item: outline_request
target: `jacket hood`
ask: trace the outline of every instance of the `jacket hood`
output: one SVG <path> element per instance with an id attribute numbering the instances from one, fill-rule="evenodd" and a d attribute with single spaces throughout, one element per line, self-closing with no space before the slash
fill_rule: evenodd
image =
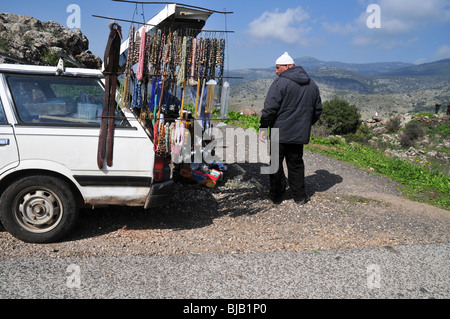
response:
<path id="1" fill-rule="evenodd" d="M 309 76 L 306 72 L 301 66 L 298 66 L 287 70 L 280 74 L 280 77 L 283 77 L 291 80 L 299 84 L 300 85 L 305 85 L 309 84 L 311 80 Z"/>

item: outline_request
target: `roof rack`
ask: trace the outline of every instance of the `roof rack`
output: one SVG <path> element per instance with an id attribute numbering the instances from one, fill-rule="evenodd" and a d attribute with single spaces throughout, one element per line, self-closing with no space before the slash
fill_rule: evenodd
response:
<path id="1" fill-rule="evenodd" d="M 230 12 L 218 11 L 201 7 L 189 5 L 187 4 L 178 3 L 170 2 L 165 2 L 145 1 L 141 1 L 121 0 L 112 0 L 112 1 L 129 3 L 140 4 L 164 4 L 166 5 L 173 4 L 186 7 L 189 8 L 202 10 L 212 12 L 210 13 L 230 14 L 234 13 L 235 12 Z"/>

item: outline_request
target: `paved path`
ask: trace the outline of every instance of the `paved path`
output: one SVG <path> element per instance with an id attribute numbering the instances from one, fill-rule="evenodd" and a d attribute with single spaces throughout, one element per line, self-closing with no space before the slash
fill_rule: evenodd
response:
<path id="1" fill-rule="evenodd" d="M 2 260 L 0 264 L 0 298 L 184 298 L 202 299 L 231 298 L 282 299 L 301 298 L 439 298 L 446 299 L 450 297 L 450 244 L 432 244 L 424 245 L 368 248 L 360 249 L 304 252 L 278 252 L 274 253 L 189 255 L 141 257 L 51 258 L 14 258 Z"/>

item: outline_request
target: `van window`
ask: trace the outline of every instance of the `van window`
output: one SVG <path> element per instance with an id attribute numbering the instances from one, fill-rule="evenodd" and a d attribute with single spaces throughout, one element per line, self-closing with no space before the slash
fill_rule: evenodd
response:
<path id="1" fill-rule="evenodd" d="M 6 122 L 6 116 L 4 112 L 1 100 L 0 101 L 0 124 L 5 124 Z"/>
<path id="2" fill-rule="evenodd" d="M 7 79 L 13 98 L 19 118 L 24 123 L 30 123 L 54 125 L 100 125 L 102 113 L 104 90 L 98 79 L 48 76 L 35 76 L 9 75 Z M 128 122 L 121 111 L 116 110 L 116 126 L 123 127 L 130 127 Z"/>

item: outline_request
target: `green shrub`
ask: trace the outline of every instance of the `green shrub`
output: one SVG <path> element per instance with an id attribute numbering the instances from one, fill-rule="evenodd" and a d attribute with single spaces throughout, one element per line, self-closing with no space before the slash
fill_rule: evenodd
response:
<path id="1" fill-rule="evenodd" d="M 343 135 L 356 132 L 361 122 L 361 116 L 356 106 L 354 105 L 350 105 L 350 103 L 344 100 L 339 99 L 336 97 L 329 101 L 325 101 L 323 104 L 323 112 L 320 121 L 325 124 L 330 128 L 334 128 L 331 134 L 339 135 Z"/>
<path id="2" fill-rule="evenodd" d="M 324 121 L 320 121 L 320 120 L 314 124 L 311 129 L 311 135 L 312 135 L 318 138 L 326 138 L 330 136 L 333 132 L 335 128 L 333 127 L 328 127 Z"/>
<path id="3" fill-rule="evenodd" d="M 392 133 L 397 132 L 400 128 L 401 121 L 399 117 L 393 117 L 387 122 L 386 126 L 387 132 Z"/>
<path id="4" fill-rule="evenodd" d="M 345 138 L 347 142 L 354 142 L 362 144 L 367 144 L 367 143 L 372 137 L 371 131 L 370 130 L 366 123 L 359 125 L 358 129 L 357 129 L 356 133 L 352 133 L 345 135 Z"/>
<path id="5" fill-rule="evenodd" d="M 417 121 L 410 121 L 406 126 L 400 137 L 401 138 L 400 143 L 403 147 L 409 147 L 414 146 L 418 139 L 424 136 L 425 133 L 423 129 Z"/>

